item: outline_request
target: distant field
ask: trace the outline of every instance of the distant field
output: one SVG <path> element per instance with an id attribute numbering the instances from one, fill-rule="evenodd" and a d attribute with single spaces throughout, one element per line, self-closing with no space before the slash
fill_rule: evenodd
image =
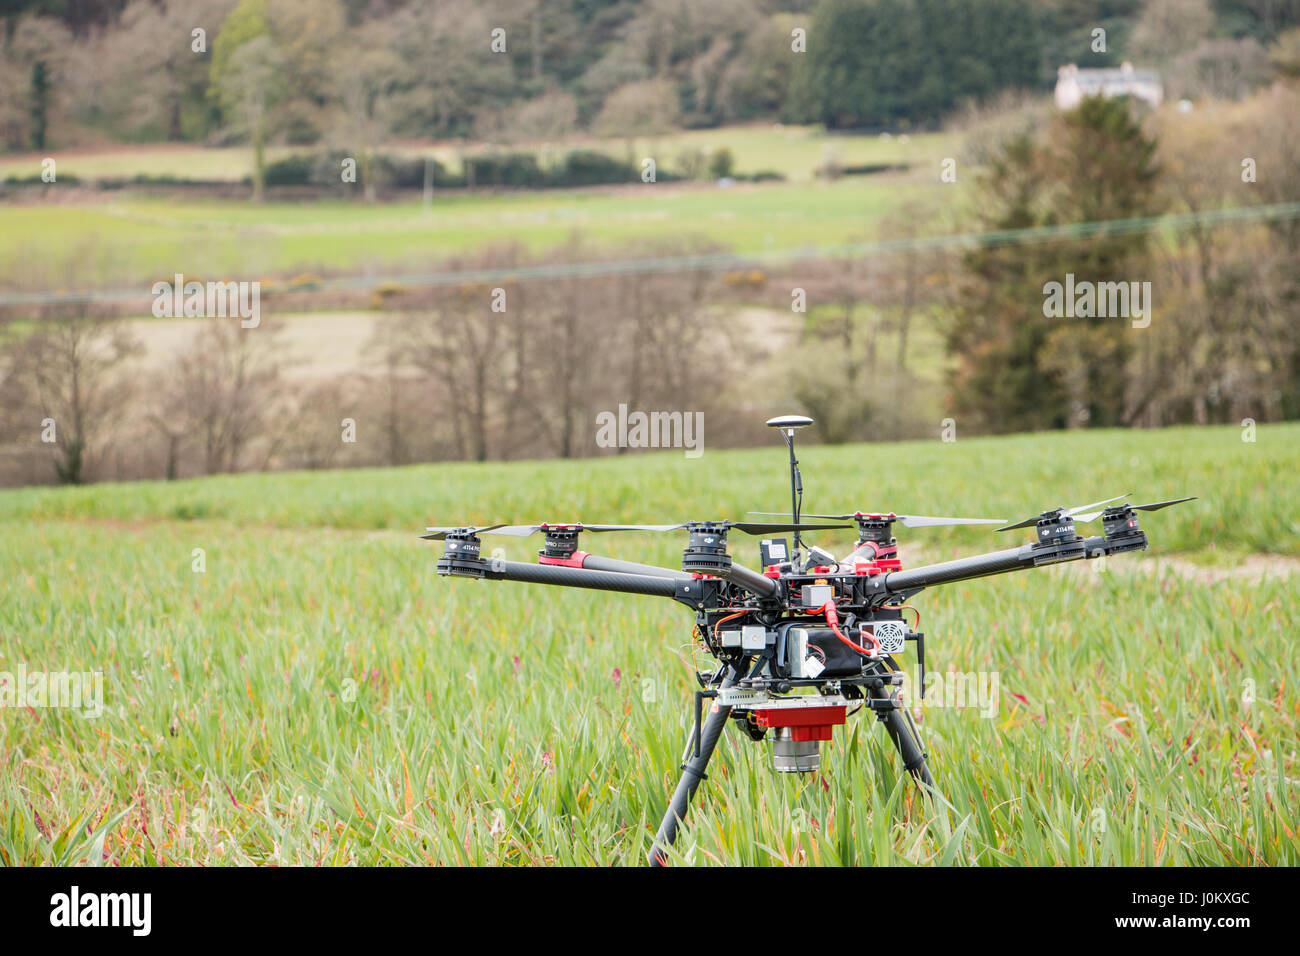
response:
<path id="1" fill-rule="evenodd" d="M 432 570 L 439 548 L 414 537 L 427 522 L 717 518 L 785 506 L 782 447 L 751 451 L 643 455 L 595 461 L 436 466 L 0 492 L 0 670 L 102 670 L 105 712 L 98 719 L 55 709 L 0 710 L 0 860 L 6 863 L 640 863 L 676 776 L 692 687 L 688 612 L 658 600 L 438 578 Z M 809 447 L 801 454 L 810 510 L 868 507 L 1015 517 L 1046 507 L 1136 490 L 1139 500 L 1198 493 L 1200 500 L 1144 518 L 1153 550 L 1092 565 L 1002 576 L 918 595 L 932 671 L 997 672 L 1001 697 L 989 717 L 969 708 L 927 706 L 920 727 L 949 810 L 937 813 L 916 797 L 878 727 L 858 717 L 825 748 L 821 775 L 796 779 L 771 773 L 766 748 L 729 733 L 678 845 L 678 862 L 901 864 L 1298 864 L 1297 594 L 1294 576 L 1239 577 L 1236 562 L 1248 552 L 1300 554 L 1293 486 L 1300 426 L 1263 426 L 1251 445 L 1233 428 L 1042 435 L 881 446 Z M 1013 545 L 1023 533 L 901 530 L 908 562 Z M 586 546 L 665 564 L 680 560 L 680 536 L 612 535 Z M 1206 584 L 1179 569 L 1190 561 L 1214 563 L 1222 578 Z M 537 542 L 500 539 L 509 556 L 523 559 Z M 736 536 L 736 559 L 752 562 L 753 539 Z M 818 542 L 841 549 L 843 535 L 818 535 Z"/>
<path id="2" fill-rule="evenodd" d="M 37 203 L 32 192 L 20 204 L 0 205 L 0 281 L 21 288 L 78 288 L 138 283 L 177 273 L 206 278 L 287 276 L 311 271 L 340 270 L 350 274 L 428 268 L 432 260 L 502 242 L 519 241 L 535 251 L 555 247 L 578 231 L 599 245 L 692 237 L 705 239 L 739 252 L 791 249 L 810 245 L 881 238 L 881 219 L 912 201 L 930 201 L 942 211 L 922 231 L 943 232 L 962 214 L 964 185 L 940 184 L 939 162 L 954 146 L 946 134 L 922 134 L 910 139 L 829 135 L 805 128 L 742 127 L 675 134 L 649 143 L 578 140 L 568 146 L 595 146 L 618 156 L 652 154 L 670 169 L 683 149 L 732 148 L 739 171 L 778 170 L 789 177 L 788 183 L 736 184 L 727 189 L 701 183 L 641 183 L 584 190 L 484 193 L 436 191 L 432 217 L 425 216 L 418 198 L 372 205 L 335 199 L 268 203 L 127 193 L 62 192 L 56 184 Z M 159 146 L 59 156 L 59 174 L 93 178 L 142 174 L 237 180 L 247 174 L 248 150 Z M 813 171 L 833 155 L 842 166 L 873 163 L 912 164 L 913 170 L 824 182 L 813 180 Z M 39 156 L 0 158 L 0 175 L 39 172 Z M 446 147 L 438 155 L 455 168 L 460 154 Z"/>
<path id="3" fill-rule="evenodd" d="M 428 268 L 434 260 L 494 243 L 518 241 L 537 251 L 560 245 L 578 231 L 596 243 L 616 244 L 687 237 L 703 238 L 740 252 L 789 249 L 819 244 L 880 238 L 879 220 L 909 200 L 934 196 L 955 202 L 960 193 L 934 193 L 941 186 L 887 177 L 874 177 L 827 183 L 740 185 L 725 190 L 706 185 L 640 184 L 620 189 L 465 195 L 438 193 L 431 218 L 423 217 L 419 200 L 370 205 L 333 200 L 257 205 L 240 201 L 188 201 L 131 196 L 80 206 L 0 206 L 0 277 L 22 286 L 39 276 L 74 276 L 78 286 L 148 279 L 182 272 L 188 276 L 216 277 L 289 275 L 316 270 L 341 270 L 351 273 L 398 268 Z"/>

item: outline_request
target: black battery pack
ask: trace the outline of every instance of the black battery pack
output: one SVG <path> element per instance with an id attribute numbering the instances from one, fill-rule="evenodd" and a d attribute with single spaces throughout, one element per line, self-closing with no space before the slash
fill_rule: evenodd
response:
<path id="1" fill-rule="evenodd" d="M 810 626 L 797 621 L 785 621 L 777 625 L 777 664 L 790 677 L 842 678 L 859 676 L 865 659 L 844 643 L 827 626 Z M 815 673 L 817 667 L 803 663 L 807 660 L 814 660 L 821 665 L 821 670 Z"/>

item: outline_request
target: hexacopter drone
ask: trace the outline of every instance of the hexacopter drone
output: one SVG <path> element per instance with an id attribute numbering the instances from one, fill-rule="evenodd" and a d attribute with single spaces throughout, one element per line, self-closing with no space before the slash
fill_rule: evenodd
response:
<path id="1" fill-rule="evenodd" d="M 859 542 L 843 559 L 812 545 L 804 558 L 801 532 L 853 528 L 853 524 L 801 524 L 802 481 L 794 449 L 794 430 L 814 423 L 803 416 L 782 416 L 766 422 L 781 432 L 789 448 L 792 514 L 790 523 L 695 521 L 662 525 L 552 524 L 429 528 L 423 538 L 446 541 L 436 571 L 442 575 L 567 586 L 666 597 L 692 608 L 699 640 L 718 665 L 711 673 L 698 674 L 693 731 L 687 743 L 679 782 L 657 832 L 648 862 L 661 866 L 729 718 L 736 721 L 752 740 L 771 739 L 774 770 L 806 774 L 820 769 L 820 746 L 854 709 L 869 708 L 883 724 L 906 769 L 927 791 L 934 786 L 917 733 L 899 692 L 904 676 L 894 657 L 914 640 L 924 693 L 924 637 L 904 619 L 905 601 L 925 588 L 1021 569 L 1144 549 L 1148 540 L 1138 524 L 1137 511 L 1152 511 L 1193 499 L 1183 498 L 1141 505 L 1114 504 L 1128 495 L 1071 508 L 1059 507 L 995 530 L 1036 527 L 1037 541 L 1018 547 L 903 571 L 891 530 L 895 522 L 907 527 L 971 524 L 1003 524 L 1003 519 L 953 518 L 861 512 L 805 516 L 856 524 Z M 580 533 L 623 531 L 666 532 L 679 530 L 689 534 L 680 571 L 601 557 L 577 549 Z M 480 534 L 527 536 L 538 532 L 546 536 L 536 564 L 481 557 Z M 766 537 L 761 541 L 761 573 L 735 563 L 727 552 L 729 530 L 756 536 L 793 532 L 793 549 L 785 538 Z M 1101 517 L 1103 535 L 1081 539 L 1074 525 Z M 704 719 L 704 701 L 712 701 Z"/>

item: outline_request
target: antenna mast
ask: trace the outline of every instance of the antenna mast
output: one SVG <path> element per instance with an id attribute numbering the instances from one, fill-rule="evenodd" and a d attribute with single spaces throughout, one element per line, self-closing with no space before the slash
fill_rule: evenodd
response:
<path id="1" fill-rule="evenodd" d="M 795 430 L 814 424 L 814 420 L 805 416 L 787 415 L 768 419 L 766 425 L 780 430 L 789 450 L 792 514 L 795 526 L 799 524 L 802 493 L 802 480 L 795 452 L 794 441 Z M 801 538 L 797 526 L 794 531 L 794 544 L 793 559 L 797 567 L 800 558 Z"/>

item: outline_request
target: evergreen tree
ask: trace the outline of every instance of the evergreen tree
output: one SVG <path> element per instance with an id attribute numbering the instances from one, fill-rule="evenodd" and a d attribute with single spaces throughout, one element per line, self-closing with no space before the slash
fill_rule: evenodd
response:
<path id="1" fill-rule="evenodd" d="M 966 275 L 954 320 L 948 332 L 948 346 L 959 362 L 951 397 L 952 411 L 992 431 L 1007 432 L 1084 424 L 1107 425 L 1125 423 L 1124 368 L 1132 350 L 1132 335 L 1147 334 L 1122 317 L 1056 318 L 1043 314 L 1047 282 L 1065 283 L 1067 273 L 1091 283 L 1151 281 L 1154 269 L 1148 257 L 1148 237 L 1140 232 L 1121 234 L 1104 230 L 1089 237 L 981 248 L 966 256 Z M 1024 136 L 1009 141 L 981 180 L 982 228 L 990 231 L 1138 218 L 1159 212 L 1154 140 L 1146 135 L 1124 99 L 1089 98 L 1073 111 L 1060 115 L 1041 142 Z"/>
<path id="2" fill-rule="evenodd" d="M 809 54 L 802 60 L 795 82 L 795 107 L 805 118 L 831 127 L 886 126 L 934 121 L 966 98 L 982 99 L 1005 87 L 1033 85 L 1039 69 L 1035 18 L 1026 0 L 823 0 L 816 9 L 809 32 Z"/>

